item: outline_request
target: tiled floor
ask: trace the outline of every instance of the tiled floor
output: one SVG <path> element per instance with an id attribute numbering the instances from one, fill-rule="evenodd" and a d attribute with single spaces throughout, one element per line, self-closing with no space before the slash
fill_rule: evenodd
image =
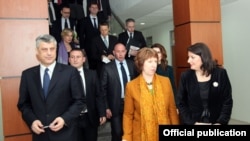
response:
<path id="1" fill-rule="evenodd" d="M 229 125 L 250 125 L 250 123 L 248 123 L 246 122 L 233 119 L 232 118 L 229 122 Z"/>

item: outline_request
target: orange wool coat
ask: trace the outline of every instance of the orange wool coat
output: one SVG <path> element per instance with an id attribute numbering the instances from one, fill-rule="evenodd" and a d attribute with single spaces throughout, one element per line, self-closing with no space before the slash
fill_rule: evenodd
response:
<path id="1" fill-rule="evenodd" d="M 169 125 L 174 125 L 179 124 L 179 116 L 178 116 L 173 93 L 170 81 L 167 77 L 165 77 L 155 74 L 153 81 L 153 92 L 149 90 L 145 81 L 141 75 L 131 81 L 127 83 L 125 94 L 125 98 L 123 120 L 123 131 L 124 133 L 122 139 L 128 141 L 153 141 L 151 140 L 158 141 L 158 125 L 162 124 Z"/>

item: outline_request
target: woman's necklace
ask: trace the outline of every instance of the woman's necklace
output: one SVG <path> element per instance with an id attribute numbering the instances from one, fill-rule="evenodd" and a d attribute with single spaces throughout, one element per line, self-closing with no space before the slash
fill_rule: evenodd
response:
<path id="1" fill-rule="evenodd" d="M 154 94 L 153 83 L 151 82 L 146 82 L 148 88 L 150 93 L 153 95 Z"/>

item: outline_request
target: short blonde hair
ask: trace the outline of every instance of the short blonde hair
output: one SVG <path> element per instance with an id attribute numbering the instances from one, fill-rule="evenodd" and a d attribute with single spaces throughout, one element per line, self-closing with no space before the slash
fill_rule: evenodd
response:
<path id="1" fill-rule="evenodd" d="M 73 30 L 69 28 L 66 28 L 62 30 L 61 35 L 62 39 L 65 35 L 66 36 L 70 33 L 72 33 L 73 37 L 74 35 L 74 31 Z"/>

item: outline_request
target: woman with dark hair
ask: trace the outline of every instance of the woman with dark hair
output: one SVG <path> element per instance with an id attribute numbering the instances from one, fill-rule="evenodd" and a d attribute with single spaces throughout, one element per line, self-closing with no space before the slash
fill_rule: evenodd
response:
<path id="1" fill-rule="evenodd" d="M 179 124 L 179 118 L 177 113 L 176 108 L 174 97 L 171 85 L 169 78 L 158 75 L 156 73 L 158 58 L 157 52 L 150 48 L 141 48 L 138 52 L 135 58 L 135 64 L 140 75 L 136 78 L 127 83 L 125 93 L 124 105 L 123 122 L 123 141 L 157 141 L 159 132 L 158 126 L 162 124 L 169 125 Z"/>
<path id="2" fill-rule="evenodd" d="M 228 124 L 230 119 L 233 105 L 231 84 L 227 74 L 226 70 L 215 65 L 217 64 L 213 61 L 211 53 L 207 45 L 203 43 L 197 43 L 188 47 L 188 60 L 187 60 L 190 65 L 190 69 L 182 73 L 179 84 L 177 95 L 177 107 L 179 111 L 180 117 L 183 124 L 194 125 L 206 125 L 217 124 L 219 125 L 224 124 Z"/>
<path id="3" fill-rule="evenodd" d="M 168 66 L 167 53 L 164 47 L 164 46 L 158 43 L 156 43 L 151 46 L 151 48 L 152 48 L 157 52 L 158 56 L 158 63 L 156 73 L 160 75 L 168 77 L 170 80 L 174 94 L 175 98 L 176 96 L 176 86 L 175 82 L 174 75 L 173 67 L 169 65 Z"/>

